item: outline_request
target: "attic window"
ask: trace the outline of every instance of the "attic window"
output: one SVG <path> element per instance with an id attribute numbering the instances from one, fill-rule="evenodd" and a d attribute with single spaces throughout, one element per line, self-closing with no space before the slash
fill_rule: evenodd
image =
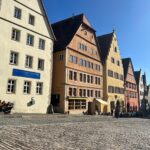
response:
<path id="1" fill-rule="evenodd" d="M 85 31 L 84 34 L 87 35 L 87 31 Z"/>
<path id="2" fill-rule="evenodd" d="M 114 51 L 117 52 L 117 47 L 116 48 L 115 46 Z"/>

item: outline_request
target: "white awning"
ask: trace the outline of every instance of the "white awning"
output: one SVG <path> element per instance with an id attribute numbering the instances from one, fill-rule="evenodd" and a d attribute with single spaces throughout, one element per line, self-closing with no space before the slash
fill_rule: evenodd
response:
<path id="1" fill-rule="evenodd" d="M 105 101 L 101 99 L 97 99 L 95 100 L 102 104 L 107 105 L 109 104 Z"/>

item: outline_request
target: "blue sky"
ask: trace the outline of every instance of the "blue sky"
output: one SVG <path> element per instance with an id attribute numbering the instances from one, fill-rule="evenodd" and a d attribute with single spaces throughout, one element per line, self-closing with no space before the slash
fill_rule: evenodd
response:
<path id="1" fill-rule="evenodd" d="M 73 14 L 78 15 L 76 14 L 84 13 L 87 17 L 90 22 L 97 32 L 97 35 L 100 35 L 112 32 L 113 27 L 115 27 L 118 39 L 122 57 L 131 57 L 134 65 L 135 70 L 141 69 L 146 72 L 147 76 L 148 83 L 150 83 L 150 45 L 149 47 L 150 41 L 150 0 L 44 0 L 45 7 L 49 17 L 49 20 L 53 23 L 71 16 Z"/>

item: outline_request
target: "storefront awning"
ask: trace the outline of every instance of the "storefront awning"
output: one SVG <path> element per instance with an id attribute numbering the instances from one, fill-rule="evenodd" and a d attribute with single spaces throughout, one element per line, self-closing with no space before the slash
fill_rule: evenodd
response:
<path id="1" fill-rule="evenodd" d="M 109 104 L 105 101 L 101 99 L 97 99 L 95 100 L 104 105 L 108 105 Z"/>

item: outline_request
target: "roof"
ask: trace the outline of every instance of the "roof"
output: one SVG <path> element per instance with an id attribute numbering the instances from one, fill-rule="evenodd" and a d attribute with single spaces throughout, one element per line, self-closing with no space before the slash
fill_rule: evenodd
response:
<path id="1" fill-rule="evenodd" d="M 146 81 L 146 75 L 145 72 L 143 76 L 142 74 L 144 86 L 146 86 L 147 82 Z"/>
<path id="2" fill-rule="evenodd" d="M 84 14 L 80 14 L 76 16 L 73 16 L 64 20 L 57 22 L 53 24 L 52 25 L 53 30 L 57 40 L 55 42 L 54 49 L 55 53 L 57 51 L 64 50 L 71 41 L 79 28 L 81 24 L 84 24 L 83 21 Z M 91 26 L 85 25 L 93 31 L 95 32 L 95 30 L 90 27 Z"/>
<path id="3" fill-rule="evenodd" d="M 110 49 L 110 48 L 114 34 L 114 32 L 110 33 L 105 35 L 99 36 L 98 35 L 97 40 L 100 46 L 101 52 L 101 57 L 103 62 L 105 62 L 109 53 Z"/>
<path id="4" fill-rule="evenodd" d="M 137 85 L 139 85 L 140 79 L 141 70 L 139 71 L 134 71 L 134 75 L 137 83 Z"/>
<path id="5" fill-rule="evenodd" d="M 126 76 L 127 78 L 129 64 L 131 63 L 132 69 L 134 74 L 134 70 L 131 58 L 124 58 L 123 60 L 122 58 L 122 62 L 124 70 L 124 78 L 126 81 Z"/>
<path id="6" fill-rule="evenodd" d="M 55 40 L 56 40 L 52 27 L 48 18 L 48 16 L 45 9 L 43 0 L 40 0 L 42 8 L 43 8 L 45 15 L 46 20 L 48 25 L 49 31 L 51 31 L 52 35 L 52 39 Z"/>

